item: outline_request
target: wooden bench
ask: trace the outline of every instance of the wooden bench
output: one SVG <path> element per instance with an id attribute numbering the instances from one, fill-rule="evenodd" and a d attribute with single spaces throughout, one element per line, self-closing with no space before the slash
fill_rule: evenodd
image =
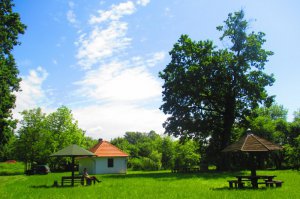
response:
<path id="1" fill-rule="evenodd" d="M 61 180 L 61 186 L 63 186 L 67 184 L 72 185 L 72 176 L 63 176 Z M 81 183 L 79 184 L 84 185 L 84 178 L 81 176 L 74 176 L 74 185 L 77 184 Z"/>
<path id="2" fill-rule="evenodd" d="M 276 187 L 281 187 L 283 182 L 284 181 L 266 181 L 265 183 L 267 187 L 274 187 L 274 183 Z"/>
<path id="3" fill-rule="evenodd" d="M 233 184 L 235 188 L 243 188 L 244 186 L 244 182 L 240 182 L 237 180 L 228 180 L 229 183 L 229 187 L 232 188 L 233 188 Z"/>

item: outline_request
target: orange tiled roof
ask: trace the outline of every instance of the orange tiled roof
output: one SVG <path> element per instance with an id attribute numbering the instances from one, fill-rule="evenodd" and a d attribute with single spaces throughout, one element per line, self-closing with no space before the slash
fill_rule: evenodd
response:
<path id="1" fill-rule="evenodd" d="M 93 147 L 89 150 L 92 152 L 98 157 L 128 157 L 129 155 L 107 141 L 101 140 Z"/>

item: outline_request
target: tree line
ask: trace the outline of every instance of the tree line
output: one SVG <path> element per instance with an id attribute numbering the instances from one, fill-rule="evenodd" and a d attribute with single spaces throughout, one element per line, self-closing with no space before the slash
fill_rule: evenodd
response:
<path id="1" fill-rule="evenodd" d="M 50 157 L 51 154 L 71 144 L 76 144 L 84 148 L 88 149 L 94 146 L 98 141 L 85 135 L 85 131 L 78 127 L 78 123 L 74 118 L 70 109 L 64 106 L 62 106 L 52 113 L 48 114 L 43 113 L 41 108 L 32 109 L 21 112 L 22 118 L 19 123 L 19 128 L 4 148 L 1 155 L 2 160 L 13 159 L 24 162 L 28 168 L 35 164 L 49 164 L 53 170 L 64 169 L 69 166 L 70 159 L 66 158 L 60 158 Z M 111 143 L 115 145 L 129 154 L 128 167 L 134 170 L 149 170 L 170 169 L 174 167 L 182 167 L 195 166 L 199 164 L 200 158 L 198 151 L 198 144 L 191 140 L 181 143 L 173 139 L 169 136 L 162 136 L 151 130 L 149 133 L 135 132 L 126 132 L 124 137 L 119 137 L 111 140 Z"/>
<path id="2" fill-rule="evenodd" d="M 111 142 L 129 154 L 130 156 L 128 163 L 129 168 L 141 170 L 171 169 L 175 168 L 198 167 L 206 170 L 209 165 L 215 167 L 218 162 L 218 155 L 223 156 L 228 156 L 229 165 L 229 169 L 249 169 L 249 158 L 247 154 L 240 153 L 224 154 L 219 151 L 210 150 L 210 140 L 208 139 L 206 144 L 202 145 L 202 140 L 198 141 L 195 139 L 175 139 L 171 136 L 159 135 L 152 131 L 148 133 L 132 132 L 127 132 L 123 137 L 115 138 Z M 282 145 L 285 150 L 259 155 L 257 160 L 258 168 L 264 169 L 269 168 L 283 169 L 288 168 L 300 169 L 300 110 L 295 112 L 293 121 L 289 122 L 287 120 L 288 111 L 283 106 L 275 104 L 269 107 L 259 107 L 251 112 L 251 113 L 246 119 L 248 124 L 247 128 L 242 126 L 235 125 L 232 130 L 232 142 L 236 141 L 251 130 L 251 133 L 262 137 L 270 141 Z M 203 154 L 203 151 L 208 152 Z"/>
<path id="3" fill-rule="evenodd" d="M 113 139 L 111 143 L 115 145 L 130 155 L 128 163 L 128 168 L 135 170 L 157 170 L 164 169 L 183 168 L 197 166 L 199 166 L 200 158 L 198 143 L 192 140 L 186 140 L 185 142 L 181 142 L 173 139 L 169 136 L 162 136 L 153 131 L 148 132 L 150 133 L 132 132 L 126 132 L 124 136 Z"/>
<path id="4" fill-rule="evenodd" d="M 42 112 L 41 108 L 26 110 L 21 113 L 22 119 L 19 124 L 19 128 L 1 153 L 2 160 L 9 159 L 14 159 L 25 162 L 29 166 L 32 164 L 49 164 L 52 169 L 65 169 L 71 161 L 67 158 L 60 158 L 48 157 L 53 153 L 71 144 L 76 144 L 84 148 L 89 149 L 97 143 L 96 139 L 86 136 L 85 131 L 80 128 L 77 121 L 74 118 L 70 109 L 64 106 L 62 106 L 52 113 L 46 114 Z M 207 153 L 205 157 L 202 156 L 204 150 L 209 151 L 209 139 L 207 145 L 201 146 L 196 140 L 188 139 L 176 139 L 172 136 L 160 135 L 153 131 L 147 133 L 143 132 L 127 132 L 121 137 L 115 138 L 109 141 L 129 155 L 128 164 L 128 168 L 135 170 L 153 170 L 194 167 L 203 168 L 208 165 L 217 166 L 218 157 L 212 153 Z M 260 107 L 254 110 L 246 119 L 248 122 L 252 133 L 265 138 L 284 147 L 284 150 L 263 155 L 257 159 L 259 168 L 294 168 L 299 169 L 300 165 L 299 159 L 300 155 L 300 111 L 294 112 L 294 119 L 291 123 L 287 121 L 287 115 L 288 111 L 282 106 L 278 105 L 273 105 L 269 107 Z M 248 159 L 247 154 L 231 154 L 229 160 L 231 169 L 247 169 Z M 247 129 L 236 125 L 233 129 L 234 141 L 244 135 Z M 219 151 L 219 154 L 225 155 Z"/>

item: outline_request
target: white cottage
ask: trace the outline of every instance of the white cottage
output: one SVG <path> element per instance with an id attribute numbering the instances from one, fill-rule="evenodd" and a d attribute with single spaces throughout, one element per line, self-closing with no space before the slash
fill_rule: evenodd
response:
<path id="1" fill-rule="evenodd" d="M 101 139 L 99 139 L 99 142 L 93 147 L 88 151 L 94 152 L 93 153 L 97 156 L 95 157 L 88 157 L 80 158 L 79 161 L 79 173 L 83 174 L 83 168 L 87 168 L 89 174 L 96 174 L 125 173 L 127 172 L 127 162 L 128 154 L 124 152 L 115 146 L 108 142 Z"/>

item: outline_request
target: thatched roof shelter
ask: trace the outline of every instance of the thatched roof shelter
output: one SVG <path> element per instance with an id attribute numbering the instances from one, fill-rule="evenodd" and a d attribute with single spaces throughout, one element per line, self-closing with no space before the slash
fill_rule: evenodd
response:
<path id="1" fill-rule="evenodd" d="M 277 150 L 281 150 L 283 149 L 282 147 L 267 140 L 257 136 L 253 134 L 247 134 L 247 135 L 242 137 L 241 139 L 234 143 L 228 146 L 224 149 L 223 148 L 222 152 L 236 152 L 240 151 L 247 152 L 265 152 Z"/>
<path id="2" fill-rule="evenodd" d="M 241 139 L 234 143 L 228 146 L 224 149 L 223 148 L 222 152 L 247 152 L 250 154 L 251 176 L 256 176 L 256 166 L 255 162 L 254 155 L 258 153 L 267 152 L 278 150 L 282 150 L 283 148 L 282 147 L 267 140 L 257 136 L 253 134 L 246 134 L 248 135 L 242 137 Z"/>

